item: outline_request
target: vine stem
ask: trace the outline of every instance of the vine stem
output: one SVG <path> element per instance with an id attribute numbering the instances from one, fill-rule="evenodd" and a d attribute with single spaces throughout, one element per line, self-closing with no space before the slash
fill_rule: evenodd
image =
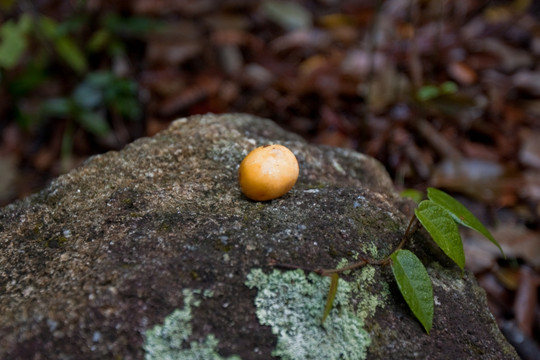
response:
<path id="1" fill-rule="evenodd" d="M 340 273 L 356 269 L 368 265 L 387 265 L 390 263 L 392 255 L 403 248 L 406 243 L 418 229 L 419 222 L 415 215 L 413 215 L 410 220 L 408 226 L 404 235 L 397 247 L 387 256 L 383 259 L 377 260 L 365 258 L 357 262 L 341 268 L 333 269 L 317 269 L 309 268 L 292 264 L 278 263 L 273 259 L 269 261 L 269 266 L 287 269 L 300 269 L 302 270 L 316 273 L 322 276 L 330 276 L 335 273 Z"/>
<path id="2" fill-rule="evenodd" d="M 409 223 L 405 233 L 401 241 L 396 248 L 385 260 L 389 260 L 392 255 L 398 251 L 402 249 L 405 244 L 412 236 L 417 230 L 420 224 L 416 216 L 414 215 L 413 215 Z"/>

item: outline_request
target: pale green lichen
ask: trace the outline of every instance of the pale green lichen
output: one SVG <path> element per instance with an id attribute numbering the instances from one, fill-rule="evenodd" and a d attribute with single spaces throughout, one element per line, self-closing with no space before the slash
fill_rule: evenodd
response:
<path id="1" fill-rule="evenodd" d="M 188 341 L 192 334 L 192 306 L 198 307 L 201 302 L 195 295 L 201 295 L 199 290 L 183 289 L 184 303 L 184 309 L 177 309 L 165 318 L 163 324 L 154 326 L 152 329 L 145 331 L 145 340 L 144 347 L 146 360 L 241 360 L 236 356 L 224 358 L 215 351 L 219 342 L 212 333 L 205 338 L 198 341 Z M 210 297 L 214 294 L 210 291 L 205 290 L 202 294 L 203 297 Z"/>
<path id="2" fill-rule="evenodd" d="M 379 306 L 385 301 L 389 294 L 388 284 L 384 282 L 376 282 L 375 277 L 376 267 L 372 265 L 366 265 L 358 269 L 344 271 L 343 274 L 352 276 L 353 280 L 350 283 L 352 293 L 355 298 L 359 299 L 356 313 L 359 318 L 365 319 L 374 315 L 377 308 Z M 351 265 L 350 261 L 346 259 L 341 259 L 336 266 L 337 269 Z M 380 286 L 380 289 L 375 290 L 375 286 Z M 357 257 L 352 256 L 354 260 L 357 261 Z"/>
<path id="3" fill-rule="evenodd" d="M 267 275 L 260 269 L 253 269 L 248 276 L 246 285 L 251 288 L 257 288 L 258 292 L 255 299 L 256 313 L 261 324 L 270 326 L 272 331 L 277 337 L 277 346 L 271 354 L 286 360 L 309 359 L 364 359 L 371 341 L 368 333 L 363 328 L 365 319 L 357 316 L 351 304 L 353 290 L 350 283 L 341 279 L 334 303 L 333 309 L 323 325 L 321 325 L 321 317 L 323 313 L 329 286 L 329 278 L 310 273 L 307 277 L 302 270 L 281 272 L 276 270 Z"/>
<path id="4" fill-rule="evenodd" d="M 365 244 L 363 247 L 366 251 L 370 257 L 371 256 L 373 259 L 377 259 L 379 255 L 378 254 L 378 249 L 375 243 L 373 242 L 372 242 Z"/>
<path id="5" fill-rule="evenodd" d="M 375 275 L 376 271 L 380 271 L 380 268 L 372 265 L 366 265 L 366 266 L 358 270 L 352 272 L 353 281 L 351 281 L 352 291 L 355 296 L 360 299 L 357 305 L 357 309 L 356 314 L 359 318 L 364 319 L 374 316 L 377 308 L 383 304 L 389 294 L 388 284 L 384 282 L 377 282 L 375 279 Z M 380 286 L 376 291 L 375 288 Z"/>
<path id="6" fill-rule="evenodd" d="M 350 263 L 348 259 L 343 258 L 337 263 L 336 268 L 337 269 L 341 269 L 349 265 Z M 351 270 L 345 270 L 347 271 L 343 271 L 342 274 L 349 275 L 351 272 Z M 358 256 L 357 254 L 356 258 Z"/>

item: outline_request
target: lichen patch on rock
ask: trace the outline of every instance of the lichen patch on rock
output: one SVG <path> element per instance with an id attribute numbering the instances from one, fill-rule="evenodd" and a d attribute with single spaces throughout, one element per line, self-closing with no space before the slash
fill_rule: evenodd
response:
<path id="1" fill-rule="evenodd" d="M 145 351 L 145 360 L 185 359 L 196 360 L 241 360 L 238 356 L 223 357 L 216 352 L 219 342 L 213 334 L 210 334 L 203 339 L 193 340 L 191 339 L 193 331 L 191 322 L 192 320 L 192 307 L 198 307 L 202 301 L 198 298 L 200 291 L 188 289 L 182 291 L 184 299 L 184 307 L 181 309 L 177 309 L 165 318 L 162 324 L 155 325 L 152 329 L 145 331 L 145 341 L 143 346 Z"/>
<path id="2" fill-rule="evenodd" d="M 276 270 L 267 275 L 260 269 L 254 269 L 248 274 L 246 285 L 251 288 L 257 288 L 258 292 L 255 299 L 256 313 L 260 323 L 271 327 L 272 331 L 277 337 L 277 346 L 271 354 L 285 360 L 324 359 L 332 360 L 345 359 L 365 359 L 370 341 L 370 335 L 363 327 L 363 319 L 357 316 L 352 305 L 351 297 L 353 292 L 349 283 L 341 279 L 334 304 L 334 308 L 322 326 L 321 317 L 323 313 L 325 301 L 329 286 L 329 278 L 318 276 L 314 274 L 305 275 L 301 270 L 283 272 Z"/>

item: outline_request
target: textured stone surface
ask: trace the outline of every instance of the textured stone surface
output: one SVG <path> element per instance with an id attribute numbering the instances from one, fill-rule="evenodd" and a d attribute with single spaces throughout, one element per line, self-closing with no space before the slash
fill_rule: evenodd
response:
<path id="1" fill-rule="evenodd" d="M 121 151 L 96 156 L 71 173 L 60 177 L 42 192 L 0 210 L 0 359 L 156 359 L 168 356 L 184 359 L 268 359 L 273 354 L 284 359 L 379 359 L 402 358 L 461 359 L 465 358 L 510 359 L 518 357 L 501 335 L 487 308 L 484 294 L 470 274 L 462 275 L 422 231 L 416 234 L 407 247 L 416 253 L 427 267 L 434 286 L 435 314 L 432 332 L 428 336 L 406 306 L 388 268 L 369 266 L 342 277 L 335 307 L 323 326 L 319 325 L 330 279 L 299 271 L 280 271 L 267 266 L 270 259 L 311 268 L 333 268 L 363 256 L 382 258 L 398 244 L 408 224 L 412 206 L 395 195 L 391 181 L 379 163 L 357 152 L 310 145 L 266 120 L 245 115 L 197 116 L 176 121 L 169 129 L 153 137 L 138 140 Z M 239 193 L 236 170 L 243 157 L 254 147 L 273 142 L 284 144 L 296 154 L 301 168 L 299 182 L 286 196 L 269 202 L 252 202 Z"/>

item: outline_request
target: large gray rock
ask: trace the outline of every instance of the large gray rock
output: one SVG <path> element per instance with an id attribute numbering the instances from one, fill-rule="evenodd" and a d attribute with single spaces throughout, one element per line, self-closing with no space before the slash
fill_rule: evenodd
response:
<path id="1" fill-rule="evenodd" d="M 286 359 L 463 359 L 467 358 L 512 359 L 518 356 L 502 337 L 486 305 L 485 295 L 470 274 L 463 275 L 435 246 L 423 232 L 418 232 L 407 246 L 422 259 L 434 284 L 435 314 L 432 332 L 428 336 L 406 305 L 394 281 L 389 267 L 367 266 L 342 277 L 333 311 L 322 327 L 320 323 L 330 279 L 307 272 L 271 269 L 269 260 L 311 268 L 335 268 L 362 257 L 383 258 L 400 242 L 413 208 L 397 196 L 384 169 L 375 160 L 352 151 L 310 145 L 266 120 L 245 115 L 197 116 L 176 121 L 169 129 L 151 138 L 140 139 L 122 150 L 94 157 L 79 168 L 59 178 L 40 193 L 0 210 L 0 358 L 5 359 L 238 359 L 269 359 L 272 355 Z M 287 196 L 268 202 L 253 202 L 242 196 L 237 185 L 237 167 L 244 156 L 256 146 L 273 142 L 285 144 L 297 155 L 301 170 L 299 181 Z"/>

